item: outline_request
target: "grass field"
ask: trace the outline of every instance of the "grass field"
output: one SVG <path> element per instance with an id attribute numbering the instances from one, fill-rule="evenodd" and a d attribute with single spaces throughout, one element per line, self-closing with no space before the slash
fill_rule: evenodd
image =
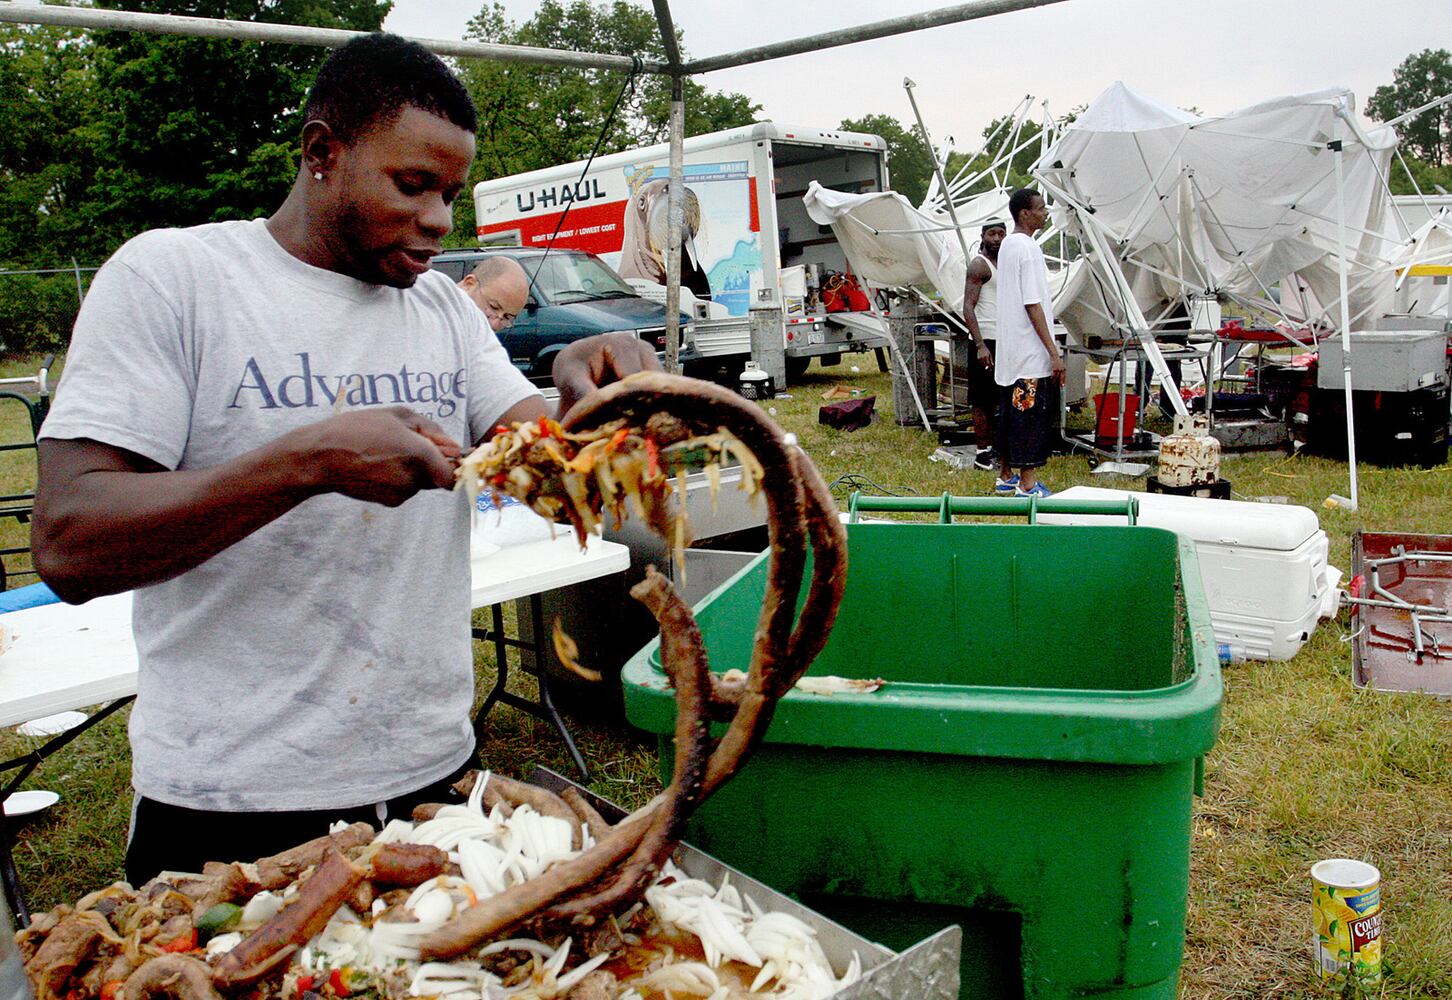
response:
<path id="1" fill-rule="evenodd" d="M 1192 837 L 1192 883 L 1181 995 L 1192 1000 L 1327 997 L 1336 994 L 1319 984 L 1310 967 L 1309 866 L 1323 857 L 1348 856 L 1374 862 L 1383 874 L 1387 979 L 1372 997 L 1452 999 L 1452 704 L 1417 697 L 1367 694 L 1351 687 L 1345 616 L 1323 625 L 1293 662 L 1229 665 L 1221 738 L 1207 761 L 1206 794 L 1197 804 Z M 899 492 L 977 494 L 991 488 L 989 472 L 957 472 L 927 460 L 937 444 L 919 430 L 895 426 L 887 377 L 860 358 L 828 370 L 817 369 L 770 406 L 781 423 L 795 433 L 829 480 L 854 472 Z M 129 805 L 124 711 L 45 764 L 28 784 L 60 791 L 62 804 L 21 828 L 16 854 L 35 906 L 46 908 L 118 877 Z M 1242 497 L 1277 495 L 1316 509 L 1331 539 L 1332 564 L 1349 568 L 1351 535 L 1357 528 L 1444 533 L 1451 527 L 1452 465 L 1429 471 L 1362 468 L 1360 512 L 1320 509 L 1327 494 L 1347 492 L 1344 464 L 1278 454 L 1225 458 L 1221 470 Z M 597 774 L 594 789 L 627 805 L 640 803 L 656 789 L 654 750 L 630 732 L 579 722 L 575 728 Z M 535 761 L 569 772 L 562 748 L 549 727 L 505 708 L 495 708 L 484 756 L 498 770 L 522 775 Z M 830 430 L 815 422 L 820 393 L 837 382 L 877 393 L 879 421 L 856 434 Z M 1135 486 L 1091 476 L 1083 457 L 1053 459 L 1042 478 L 1056 490 L 1080 483 Z M 32 455 L 0 452 L 0 492 L 24 492 L 34 483 Z M 29 437 L 24 411 L 0 407 L 0 443 Z M 10 518 L 0 524 L 0 545 L 25 544 L 25 528 Z M 12 733 L 0 737 L 0 754 L 11 758 L 34 744 Z M 480 683 L 492 681 L 490 654 L 480 649 Z M 36 359 L 22 359 L 0 373 L 32 373 Z"/>

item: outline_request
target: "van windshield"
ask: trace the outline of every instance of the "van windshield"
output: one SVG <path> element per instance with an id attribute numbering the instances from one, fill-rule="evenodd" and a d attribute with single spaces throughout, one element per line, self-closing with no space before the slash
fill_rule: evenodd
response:
<path id="1" fill-rule="evenodd" d="M 579 252 L 565 253 L 555 251 L 537 258 L 520 260 L 521 264 L 534 280 L 538 294 L 547 302 L 559 304 L 598 299 L 616 298 L 636 295 L 632 288 L 614 271 L 596 256 Z"/>

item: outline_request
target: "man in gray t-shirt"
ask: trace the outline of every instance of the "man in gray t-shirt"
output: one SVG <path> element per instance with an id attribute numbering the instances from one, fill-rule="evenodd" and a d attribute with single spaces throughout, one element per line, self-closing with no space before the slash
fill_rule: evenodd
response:
<path id="1" fill-rule="evenodd" d="M 68 602 L 133 589 L 140 678 L 130 726 L 137 805 L 126 867 L 133 881 L 203 862 L 261 855 L 326 831 L 328 821 L 395 815 L 462 769 L 472 755 L 468 506 L 451 492 L 453 459 L 499 424 L 548 414 L 544 400 L 510 364 L 477 307 L 429 263 L 451 225 L 451 202 L 463 189 L 474 150 L 475 112 L 464 89 L 435 56 L 397 36 L 369 35 L 338 49 L 321 69 L 305 113 L 300 170 L 288 198 L 272 218 L 144 233 L 124 245 L 97 275 L 77 322 L 65 374 L 40 440 L 33 551 L 42 577 Z M 576 342 L 555 363 L 563 410 L 589 388 L 656 363 L 638 339 L 616 336 Z"/>

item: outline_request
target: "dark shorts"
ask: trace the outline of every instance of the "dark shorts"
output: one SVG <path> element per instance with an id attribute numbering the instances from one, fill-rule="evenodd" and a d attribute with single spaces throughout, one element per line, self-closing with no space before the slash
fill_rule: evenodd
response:
<path id="1" fill-rule="evenodd" d="M 274 854 L 327 833 L 330 825 L 340 820 L 347 823 L 366 822 L 381 829 L 378 806 L 372 804 L 346 809 L 263 812 L 211 812 L 170 805 L 141 797 L 136 800 L 125 864 L 127 881 L 137 888 L 163 871 L 200 872 L 205 861 L 251 861 Z M 419 790 L 387 801 L 385 819 L 409 819 L 416 805 L 433 802 L 458 804 L 464 800 L 450 786 L 476 765 L 473 755 L 456 772 Z"/>
<path id="2" fill-rule="evenodd" d="M 999 386 L 999 410 L 997 430 L 997 448 L 999 457 L 1012 469 L 1037 468 L 1045 465 L 1051 452 L 1057 427 L 1059 387 L 1052 378 L 1019 379 L 1012 386 Z"/>
<path id="3" fill-rule="evenodd" d="M 981 365 L 977 360 L 976 348 L 972 348 L 969 369 L 969 389 L 972 406 L 988 420 L 990 428 L 994 427 L 1000 406 L 999 389 L 995 381 L 993 368 Z M 996 341 L 985 341 L 991 355 L 996 356 Z"/>

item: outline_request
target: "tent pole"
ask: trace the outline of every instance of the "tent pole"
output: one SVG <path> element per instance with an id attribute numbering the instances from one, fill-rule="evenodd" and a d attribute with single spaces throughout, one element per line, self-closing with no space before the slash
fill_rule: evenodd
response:
<path id="1" fill-rule="evenodd" d="M 652 0 L 663 50 L 667 57 L 671 74 L 671 92 L 668 123 L 669 141 L 665 307 L 665 370 L 671 374 L 681 374 L 679 357 L 681 338 L 680 322 L 681 262 L 685 225 L 684 210 L 686 196 L 683 165 L 684 111 L 684 75 L 681 71 L 681 55 L 668 0 Z"/>
<path id="2" fill-rule="evenodd" d="M 956 233 L 964 258 L 965 271 L 968 264 L 968 245 L 957 216 L 952 197 L 948 192 L 948 186 L 937 158 L 934 154 L 930 138 L 914 96 L 914 82 L 909 78 L 904 77 L 903 84 L 914 113 L 919 132 L 932 161 L 940 189 L 943 193 L 943 201 Z"/>
<path id="3" fill-rule="evenodd" d="M 1352 377 L 1352 338 L 1350 329 L 1346 256 L 1346 241 L 1343 156 L 1343 141 L 1339 136 L 1340 130 L 1338 126 L 1338 136 L 1329 144 L 1335 154 L 1335 171 L 1338 211 L 1338 274 L 1342 344 L 1344 397 L 1346 414 L 1348 457 L 1350 484 L 1349 509 L 1355 511 L 1359 505 L 1357 465 L 1354 419 Z"/>
<path id="4" fill-rule="evenodd" d="M 1128 331 L 1138 340 L 1152 368 L 1161 377 L 1162 385 L 1170 387 L 1167 391 L 1171 406 L 1179 416 L 1188 415 L 1188 410 L 1146 319 L 1121 268 L 1119 258 L 1102 242 L 1105 233 L 1097 217 L 1084 206 L 1076 188 L 1071 192 L 1067 185 L 1063 187 L 1052 183 L 1043 176 L 1036 176 L 1041 185 L 1071 207 L 1080 222 L 1082 232 L 1093 252 L 1089 267 L 1100 265 L 1119 299 L 1119 305 L 1124 309 Z"/>
<path id="5" fill-rule="evenodd" d="M 932 435 L 933 428 L 917 388 L 913 372 L 908 367 L 906 360 L 898 349 L 895 340 L 888 331 L 887 336 L 889 352 L 897 362 L 909 389 L 925 431 Z M 887 319 L 879 309 L 873 291 L 869 286 L 867 296 L 872 313 L 882 326 L 885 332 L 890 330 Z"/>
<path id="6" fill-rule="evenodd" d="M 692 60 L 684 65 L 685 72 L 692 74 L 704 73 L 868 40 L 1063 2 L 1063 0 L 972 0 L 965 3 L 761 46 L 750 49 Z"/>
<path id="7" fill-rule="evenodd" d="M 669 172 L 667 216 L 668 234 L 665 307 L 666 311 L 666 346 L 665 369 L 668 373 L 679 374 L 681 265 L 684 219 L 685 189 L 683 173 L 683 135 L 684 123 L 683 76 L 673 76 L 669 124 Z"/>

